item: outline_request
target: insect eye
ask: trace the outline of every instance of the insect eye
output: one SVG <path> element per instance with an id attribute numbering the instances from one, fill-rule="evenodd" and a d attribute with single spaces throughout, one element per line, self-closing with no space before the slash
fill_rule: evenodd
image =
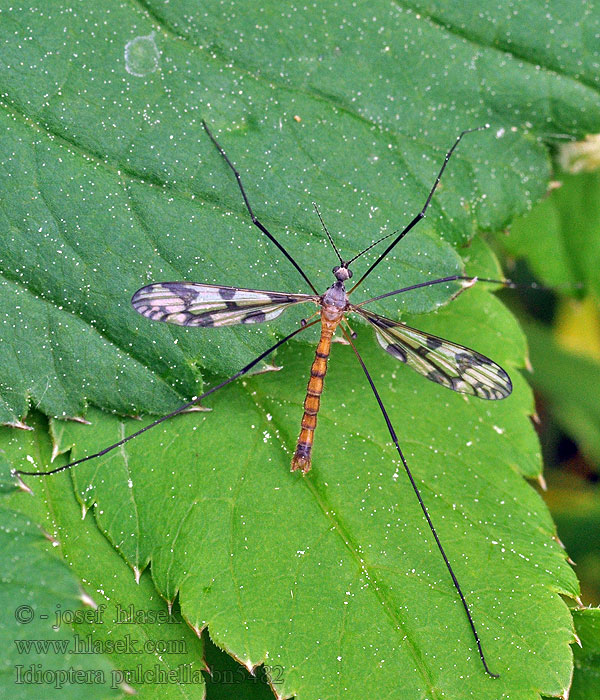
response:
<path id="1" fill-rule="evenodd" d="M 333 274 L 336 274 L 337 272 L 340 268 L 339 266 L 335 266 L 332 270 Z"/>
<path id="2" fill-rule="evenodd" d="M 353 274 L 352 270 L 348 269 L 350 268 L 345 268 L 347 269 L 348 279 L 352 278 Z"/>

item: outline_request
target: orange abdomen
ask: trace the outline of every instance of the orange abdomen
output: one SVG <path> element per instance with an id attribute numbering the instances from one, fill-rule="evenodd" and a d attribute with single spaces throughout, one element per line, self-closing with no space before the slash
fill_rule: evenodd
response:
<path id="1" fill-rule="evenodd" d="M 304 405 L 304 412 L 296 448 L 292 461 L 291 470 L 294 471 L 299 469 L 306 473 L 311 467 L 311 454 L 318 413 L 320 405 L 320 398 L 323 390 L 324 378 L 327 371 L 327 364 L 330 353 L 332 337 L 338 322 L 333 322 L 322 319 L 321 335 L 312 366 Z"/>

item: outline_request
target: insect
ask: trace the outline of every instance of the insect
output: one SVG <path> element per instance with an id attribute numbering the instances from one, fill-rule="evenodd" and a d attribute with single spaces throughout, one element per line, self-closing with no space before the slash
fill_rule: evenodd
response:
<path id="1" fill-rule="evenodd" d="M 297 328 L 261 354 L 235 374 L 179 408 L 99 452 L 45 472 L 16 471 L 20 475 L 45 475 L 54 474 L 105 454 L 161 423 L 189 409 L 206 397 L 245 374 L 291 338 L 320 322 L 321 332 L 310 373 L 300 431 L 291 464 L 292 471 L 308 472 L 311 467 L 313 440 L 333 335 L 339 327 L 360 364 L 381 411 L 390 435 L 466 614 L 485 672 L 493 677 L 499 677 L 489 668 L 471 612 L 398 441 L 397 435 L 374 382 L 353 341 L 354 335 L 347 324 L 346 315 L 357 313 L 373 327 L 377 341 L 386 352 L 430 380 L 451 390 L 489 400 L 503 399 L 511 393 L 512 385 L 508 374 L 492 360 L 473 350 L 413 328 L 370 311 L 365 307 L 372 302 L 416 289 L 460 280 L 465 287 L 474 284 L 478 278 L 456 275 L 430 280 L 392 291 L 355 304 L 350 301 L 350 296 L 412 228 L 424 217 L 448 163 L 460 141 L 467 134 L 487 127 L 465 130 L 457 138 L 447 154 L 422 209 L 403 230 L 386 235 L 349 260 L 343 259 L 316 207 L 320 221 L 339 262 L 332 270 L 335 280 L 324 294 L 319 294 L 305 272 L 285 248 L 254 214 L 239 173 L 204 121 L 204 129 L 234 175 L 252 222 L 275 245 L 307 283 L 312 294 L 296 294 L 185 282 L 166 282 L 150 284 L 136 291 L 132 299 L 133 309 L 149 319 L 184 326 L 206 328 L 270 322 L 295 305 L 310 303 L 316 305 L 318 318 L 303 320 Z M 350 265 L 375 246 L 393 235 L 393 240 L 348 291 L 345 286 L 353 276 Z M 504 284 L 502 280 L 480 280 Z"/>

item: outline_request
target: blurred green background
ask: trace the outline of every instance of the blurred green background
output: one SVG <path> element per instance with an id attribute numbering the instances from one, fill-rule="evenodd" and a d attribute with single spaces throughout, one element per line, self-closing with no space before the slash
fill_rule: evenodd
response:
<path id="1" fill-rule="evenodd" d="M 543 449 L 547 490 L 544 496 L 557 523 L 558 535 L 576 565 L 576 571 L 581 583 L 583 604 L 600 606 L 600 503 L 599 492 L 600 438 L 600 147 L 600 137 L 589 137 L 585 142 L 563 144 L 555 150 L 556 171 L 550 192 L 528 215 L 514 222 L 511 229 L 495 236 L 494 244 L 508 278 L 524 284 L 535 283 L 552 289 L 507 289 L 500 294 L 518 315 L 527 334 L 532 371 L 526 374 L 536 393 L 537 416 L 535 420 Z"/>

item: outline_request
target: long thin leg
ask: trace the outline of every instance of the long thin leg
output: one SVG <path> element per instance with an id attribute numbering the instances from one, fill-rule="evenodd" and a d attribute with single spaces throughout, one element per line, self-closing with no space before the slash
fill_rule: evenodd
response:
<path id="1" fill-rule="evenodd" d="M 352 293 L 387 255 L 414 226 L 425 217 L 427 209 L 435 192 L 447 165 L 453 153 L 461 140 L 466 134 L 482 130 L 488 128 L 488 124 L 484 126 L 465 130 L 459 134 L 455 142 L 446 155 L 443 163 L 433 186 L 421 211 L 414 218 L 398 235 L 379 257 L 375 261 L 349 291 L 348 294 Z"/>
<path id="2" fill-rule="evenodd" d="M 255 215 L 250 204 L 241 180 L 241 176 L 233 164 L 228 157 L 224 150 L 210 130 L 205 120 L 202 120 L 202 125 L 213 143 L 235 176 L 245 204 L 254 225 L 271 240 L 292 264 L 304 279 L 315 294 L 318 294 L 318 292 L 303 270 L 295 260 L 283 246 L 267 229 L 259 220 Z"/>
<path id="3" fill-rule="evenodd" d="M 488 666 L 477 630 L 464 595 L 437 533 L 417 485 L 408 466 L 407 462 L 399 445 L 398 439 L 390 419 L 379 394 L 359 352 L 344 328 L 341 329 L 350 344 L 361 366 L 372 389 L 384 418 L 389 432 L 401 460 L 414 492 L 418 500 L 426 520 L 431 531 L 451 577 L 455 588 L 460 598 L 474 636 L 478 649 L 481 661 L 487 674 L 496 679 L 500 675 L 492 673 Z"/>
<path id="4" fill-rule="evenodd" d="M 480 282 L 499 284 L 506 287 L 515 288 L 522 286 L 530 288 L 533 285 L 520 285 L 509 280 L 498 280 L 473 276 L 454 275 L 427 281 L 419 283 L 383 294 L 366 300 L 356 305 L 357 308 L 378 300 L 416 289 L 459 280 L 470 281 L 471 283 Z M 540 288 L 536 284 L 534 288 Z"/>
<path id="5" fill-rule="evenodd" d="M 39 472 L 34 472 L 19 470 L 13 470 L 15 475 L 39 476 L 56 474 L 84 462 L 101 456 L 124 444 L 145 432 L 183 412 L 189 409 L 205 398 L 242 376 L 279 347 L 296 335 L 319 321 L 317 318 L 314 322 L 304 324 L 266 350 L 235 374 L 210 389 L 203 394 L 194 398 L 189 402 L 168 414 L 159 418 L 143 428 L 98 452 L 51 470 Z"/>

